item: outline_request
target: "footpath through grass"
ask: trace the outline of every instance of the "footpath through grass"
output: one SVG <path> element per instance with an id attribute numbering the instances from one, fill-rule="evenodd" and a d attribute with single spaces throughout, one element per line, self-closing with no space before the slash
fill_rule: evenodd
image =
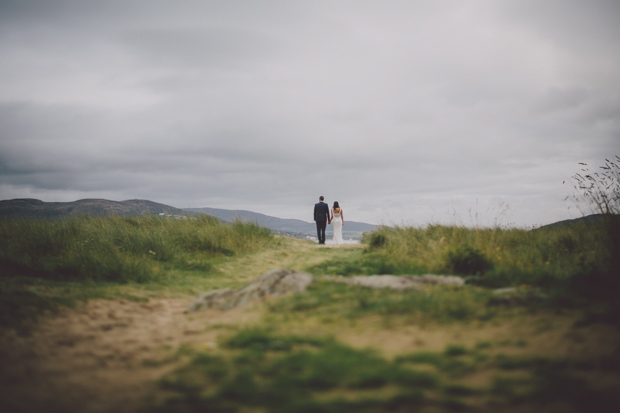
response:
<path id="1" fill-rule="evenodd" d="M 606 411 L 607 403 L 619 401 L 620 342 L 618 338 L 620 278 L 620 221 L 613 215 L 600 221 L 538 230 L 465 228 L 456 226 L 384 227 L 367 235 L 360 246 L 328 247 L 273 235 L 266 229 L 249 223 L 223 224 L 209 217 L 176 221 L 157 217 L 127 218 L 78 218 L 60 221 L 7 221 L 0 223 L 0 323 L 14 327 L 46 310 L 92 298 L 122 298 L 134 300 L 180 295 L 190 299 L 210 289 L 241 286 L 265 271 L 277 267 L 308 271 L 316 275 L 415 274 L 458 274 L 466 279 L 465 287 L 433 286 L 417 291 L 376 290 L 324 281 L 314 282 L 304 294 L 287 296 L 248 308 L 263 315 L 255 325 L 224 325 L 216 348 L 185 344 L 152 365 L 175 363 L 159 381 L 159 389 L 147 411 L 377 412 L 423 410 L 433 411 L 496 411 L 511 407 L 527 411 Z M 449 335 L 452 344 L 418 346 L 434 334 Z M 378 344 L 372 349 L 360 348 L 353 337 L 361 337 Z M 383 351 L 396 339 L 403 341 L 388 357 Z M 533 328 L 521 333 L 511 330 L 519 322 Z M 509 293 L 498 295 L 493 288 L 516 287 Z M 542 350 L 548 340 L 565 347 Z M 497 331 L 507 325 L 501 339 L 486 331 Z M 488 337 L 472 344 L 471 336 Z M 385 337 L 385 342 L 369 340 L 372 336 Z M 415 340 L 407 333 L 416 330 Z"/>
<path id="2" fill-rule="evenodd" d="M 136 300 L 144 300 L 147 291 L 166 291 L 170 293 L 197 293 L 205 289 L 239 286 L 239 279 L 226 279 L 218 268 L 223 260 L 236 258 L 255 252 L 277 247 L 283 241 L 273 236 L 269 230 L 252 223 L 224 224 L 212 217 L 204 215 L 188 219 L 171 219 L 154 216 L 136 217 L 79 217 L 60 220 L 20 220 L 0 222 L 0 324 L 16 326 L 46 310 L 54 309 L 59 305 L 72 305 L 85 299 L 119 297 Z"/>

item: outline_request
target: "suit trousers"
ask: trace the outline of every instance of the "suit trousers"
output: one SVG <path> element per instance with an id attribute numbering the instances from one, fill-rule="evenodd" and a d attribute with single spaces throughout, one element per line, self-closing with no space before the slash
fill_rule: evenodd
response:
<path id="1" fill-rule="evenodd" d="M 317 231 L 318 238 L 319 244 L 325 244 L 325 231 L 327 223 L 327 221 L 316 221 Z"/>

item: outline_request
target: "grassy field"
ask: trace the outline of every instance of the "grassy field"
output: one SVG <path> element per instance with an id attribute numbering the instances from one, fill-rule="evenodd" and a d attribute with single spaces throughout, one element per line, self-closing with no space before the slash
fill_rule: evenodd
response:
<path id="1" fill-rule="evenodd" d="M 556 412 L 605 411 L 618 401 L 620 362 L 620 307 L 617 299 L 620 288 L 620 221 L 613 215 L 598 221 L 537 230 L 466 228 L 456 226 L 384 227 L 364 237 L 363 244 L 331 247 L 269 234 L 268 230 L 249 223 L 222 224 L 211 218 L 176 220 L 153 217 L 131 218 L 80 218 L 58 221 L 7 221 L 0 223 L 0 302 L 2 334 L 16 329 L 23 334 L 46 323 L 50 313 L 72 306 L 78 314 L 89 300 L 144 303 L 172 297 L 189 302 L 204 290 L 240 287 L 265 271 L 279 267 L 306 271 L 315 274 L 363 275 L 370 274 L 453 274 L 465 277 L 466 286 L 430 286 L 421 291 L 376 290 L 324 281 L 314 282 L 305 293 L 268 300 L 245 308 L 250 318 L 233 316 L 220 323 L 217 313 L 209 313 L 198 333 L 216 337 L 209 346 L 180 337 L 177 345 L 160 347 L 157 357 L 144 360 L 142 369 L 153 369 L 153 389 L 142 405 L 142 411 L 225 412 L 542 411 Z M 196 323 L 195 316 L 188 314 L 186 324 Z M 500 295 L 493 289 L 514 288 Z M 13 350 L 3 347 L 0 356 Z"/>

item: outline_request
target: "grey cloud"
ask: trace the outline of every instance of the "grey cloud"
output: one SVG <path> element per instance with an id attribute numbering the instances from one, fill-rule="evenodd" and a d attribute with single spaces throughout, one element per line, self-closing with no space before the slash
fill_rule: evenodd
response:
<path id="1" fill-rule="evenodd" d="M 277 40 L 262 32 L 230 28 L 208 28 L 189 30 L 131 30 L 121 36 L 131 49 L 155 64 L 160 65 L 211 67 L 222 70 L 240 70 L 257 60 L 263 60 L 276 53 L 279 47 Z"/>
<path id="2" fill-rule="evenodd" d="M 0 2 L 0 197 L 30 196 L 52 201 L 84 196 L 119 199 L 146 198 L 178 206 L 238 208 L 309 221 L 307 209 L 320 194 L 343 203 L 356 221 L 422 222 L 451 219 L 448 211 L 455 211 L 465 219 L 477 200 L 484 215 L 502 201 L 511 204 L 514 222 L 520 226 L 567 218 L 562 181 L 573 173 L 578 161 L 595 165 L 620 150 L 620 57 L 616 2 L 483 2 L 324 2 L 246 1 L 214 2 L 116 1 Z"/>
<path id="3" fill-rule="evenodd" d="M 560 111 L 577 107 L 586 102 L 589 94 L 588 91 L 583 88 L 577 87 L 571 88 L 550 88 L 545 94 L 535 109 L 535 113 Z"/>

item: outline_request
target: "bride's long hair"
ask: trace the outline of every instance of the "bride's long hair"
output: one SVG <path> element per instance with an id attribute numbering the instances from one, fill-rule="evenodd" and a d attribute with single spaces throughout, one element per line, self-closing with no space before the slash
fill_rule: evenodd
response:
<path id="1" fill-rule="evenodd" d="M 339 204 L 336 200 L 333 205 L 334 210 L 335 209 L 339 209 L 340 207 L 339 208 Z"/>

